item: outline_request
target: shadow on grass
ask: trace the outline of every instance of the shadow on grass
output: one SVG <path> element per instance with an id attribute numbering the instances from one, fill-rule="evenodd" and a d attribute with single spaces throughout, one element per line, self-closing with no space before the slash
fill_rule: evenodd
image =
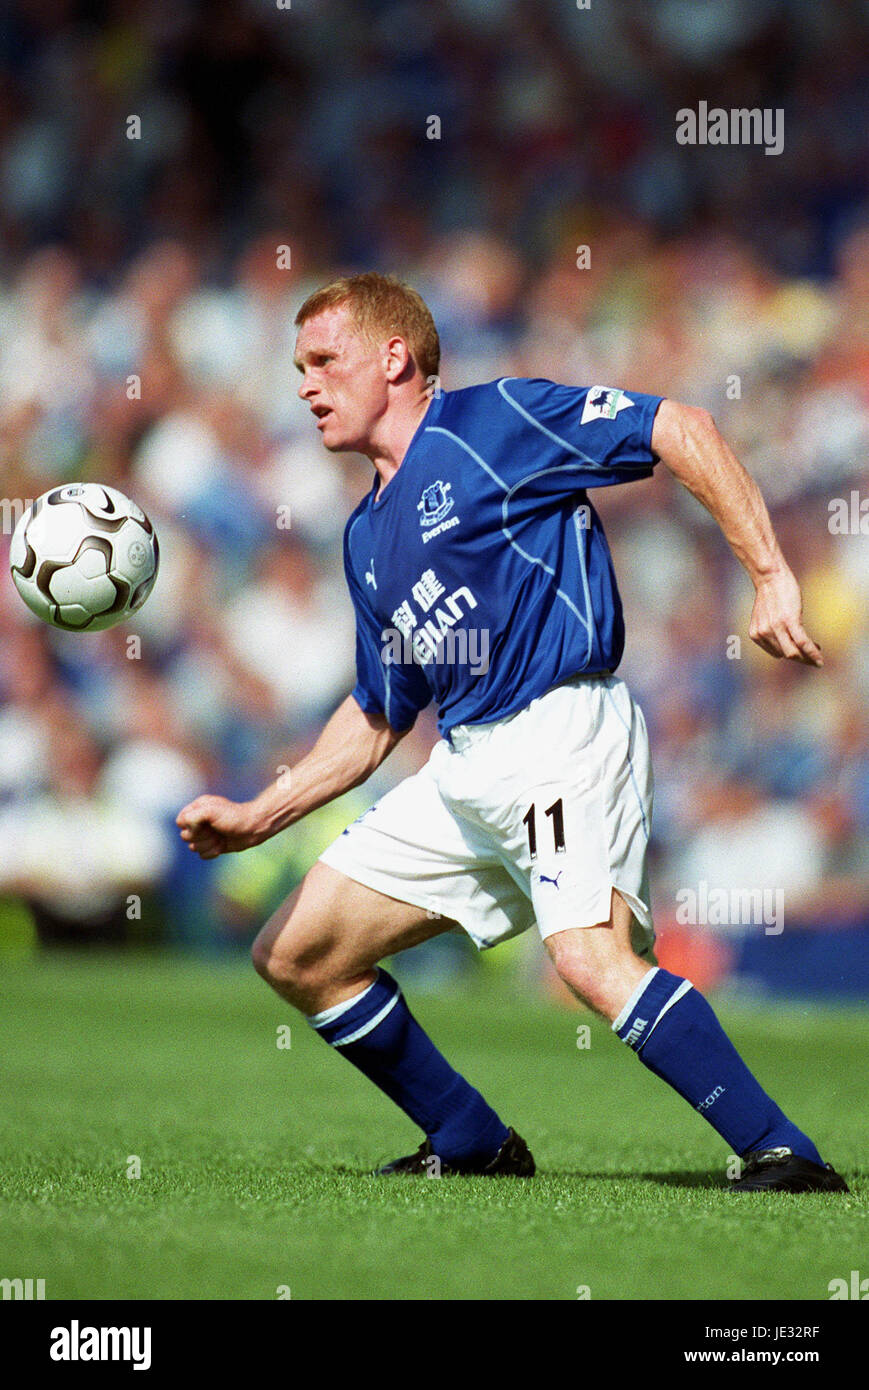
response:
<path id="1" fill-rule="evenodd" d="M 636 1182 L 650 1182 L 662 1187 L 678 1189 L 694 1189 L 712 1191 L 727 1191 L 727 1181 L 714 1173 L 703 1171 L 640 1172 L 635 1171 L 609 1172 L 582 1171 L 562 1168 L 538 1168 L 535 1179 L 517 1179 L 511 1176 L 500 1175 L 494 1180 L 523 1187 L 527 1183 L 533 1187 L 538 1180 L 572 1180 L 578 1183 L 599 1182 L 615 1183 Z M 337 1176 L 359 1178 L 374 1178 L 379 1176 L 371 1168 L 363 1169 L 349 1165 L 338 1164 L 318 1170 Z M 393 1175 L 392 1181 L 411 1182 L 425 1180 L 425 1175 L 400 1175 Z M 462 1183 L 464 1175 L 444 1174 L 452 1182 Z"/>
<path id="2" fill-rule="evenodd" d="M 625 1171 L 619 1172 L 595 1172 L 559 1169 L 539 1171 L 539 1176 L 563 1179 L 568 1178 L 583 1181 L 618 1182 L 641 1181 L 651 1182 L 663 1187 L 699 1189 L 725 1191 L 728 1185 L 726 1180 L 708 1171 L 684 1171 L 650 1172 Z"/>

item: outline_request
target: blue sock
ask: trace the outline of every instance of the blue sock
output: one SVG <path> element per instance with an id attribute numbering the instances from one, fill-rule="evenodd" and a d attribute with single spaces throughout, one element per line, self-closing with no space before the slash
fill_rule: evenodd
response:
<path id="1" fill-rule="evenodd" d="M 493 1158 L 508 1136 L 508 1130 L 480 1094 L 447 1063 L 412 1015 L 396 981 L 381 968 L 374 983 L 355 998 L 307 1019 L 321 1036 L 346 1057 L 423 1129 L 435 1152 L 445 1163 Z"/>
<path id="2" fill-rule="evenodd" d="M 819 1164 L 823 1161 L 813 1143 L 784 1114 L 759 1085 L 727 1037 L 709 1004 L 689 982 L 659 967 L 646 975 L 611 1027 L 638 1054 L 640 1061 L 687 1100 L 722 1136 L 735 1154 L 742 1156 L 751 1151 L 786 1146 L 796 1154 Z"/>

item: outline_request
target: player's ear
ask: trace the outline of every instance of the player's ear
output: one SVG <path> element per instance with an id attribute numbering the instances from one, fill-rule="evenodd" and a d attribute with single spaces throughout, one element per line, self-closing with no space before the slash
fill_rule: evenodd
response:
<path id="1" fill-rule="evenodd" d="M 385 371 L 388 381 L 397 382 L 408 370 L 413 368 L 413 363 L 408 346 L 404 338 L 394 334 L 385 344 Z"/>

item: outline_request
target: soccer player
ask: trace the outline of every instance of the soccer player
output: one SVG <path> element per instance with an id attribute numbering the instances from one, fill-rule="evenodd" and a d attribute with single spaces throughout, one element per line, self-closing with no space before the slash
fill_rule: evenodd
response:
<path id="1" fill-rule="evenodd" d="M 434 699 L 442 735 L 424 768 L 387 793 L 332 844 L 256 938 L 255 968 L 309 1023 L 404 1111 L 426 1135 L 418 1151 L 379 1170 L 383 1174 L 534 1174 L 534 1161 L 524 1141 L 447 1061 L 423 1030 L 380 960 L 460 925 L 482 949 L 537 925 L 558 975 L 646 1065 L 695 1107 L 744 1161 L 732 1191 L 848 1191 L 843 1180 L 761 1087 L 727 1038 L 708 1003 L 689 981 L 655 965 L 646 862 L 653 782 L 644 717 L 617 671 L 625 642 L 622 612 L 607 543 L 589 491 L 649 476 L 658 460 L 707 507 L 756 587 L 749 635 L 771 656 L 821 666 L 821 653 L 802 626 L 800 589 L 780 550 L 761 495 L 704 410 L 632 391 L 510 378 L 447 393 L 439 388 L 439 340 L 430 312 L 417 292 L 390 277 L 368 272 L 337 281 L 310 295 L 296 316 L 300 397 L 309 404 L 326 449 L 364 454 L 374 464 L 374 484 L 345 527 L 344 562 L 357 620 L 357 682 L 306 757 L 249 803 L 200 795 L 177 816 L 183 839 L 204 859 L 258 844 L 369 777 Z"/>

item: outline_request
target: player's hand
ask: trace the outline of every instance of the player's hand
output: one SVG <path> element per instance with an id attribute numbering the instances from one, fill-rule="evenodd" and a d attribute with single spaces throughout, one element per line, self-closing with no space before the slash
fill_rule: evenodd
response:
<path id="1" fill-rule="evenodd" d="M 249 803 L 237 803 L 216 795 L 203 795 L 196 798 L 181 810 L 176 818 L 182 838 L 203 859 L 212 859 L 224 853 L 241 851 L 260 843 L 264 837 Z"/>
<path id="2" fill-rule="evenodd" d="M 756 583 L 756 595 L 749 630 L 750 638 L 765 651 L 775 658 L 783 657 L 818 667 L 823 665 L 821 650 L 808 635 L 802 624 L 802 600 L 799 586 L 792 572 L 785 567 L 773 574 L 762 578 Z"/>

